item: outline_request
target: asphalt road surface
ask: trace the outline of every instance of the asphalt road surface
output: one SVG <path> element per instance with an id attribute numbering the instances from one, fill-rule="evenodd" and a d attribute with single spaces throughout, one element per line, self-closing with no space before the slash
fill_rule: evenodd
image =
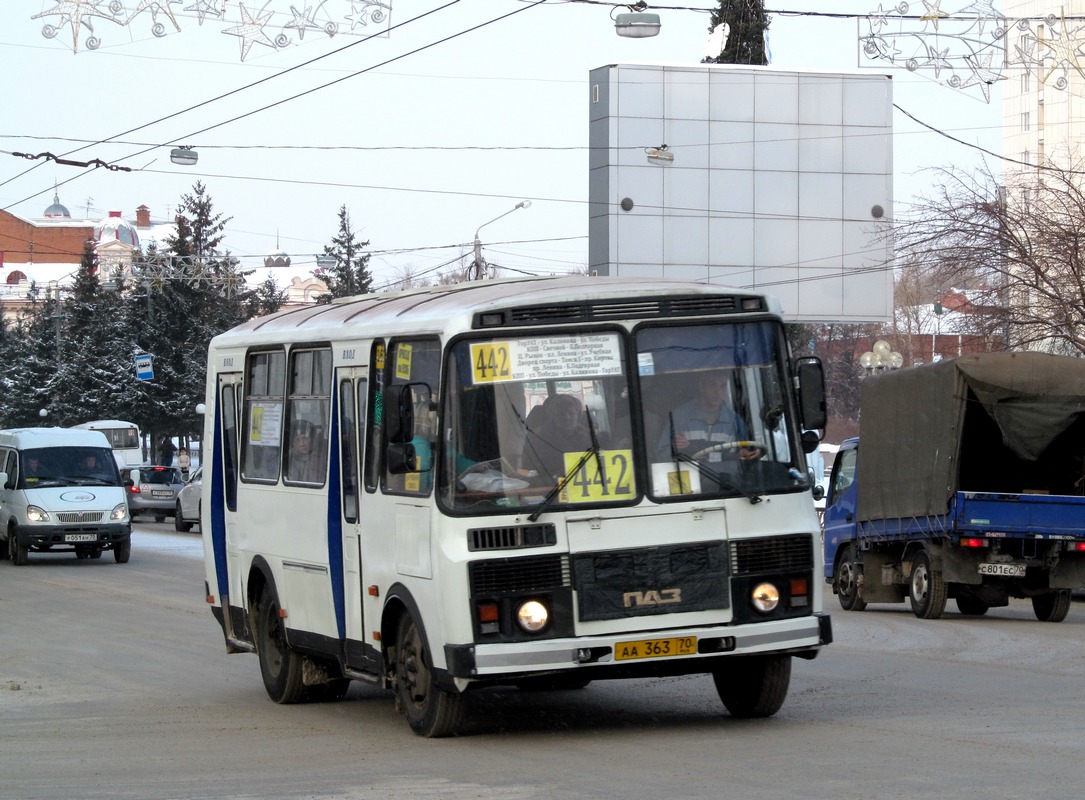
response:
<path id="1" fill-rule="evenodd" d="M 865 613 L 843 612 L 827 592 L 836 640 L 814 662 L 795 661 L 789 699 L 775 718 L 743 722 L 727 717 L 708 676 L 594 683 L 584 690 L 556 692 L 487 691 L 471 696 L 472 722 L 460 737 L 429 741 L 412 735 L 389 694 L 355 683 L 343 702 L 281 707 L 266 699 L 255 655 L 226 655 L 220 631 L 204 601 L 202 550 L 198 533 L 176 534 L 170 524 L 138 523 L 130 563 L 33 554 L 25 568 L 0 562 L 0 797 L 24 800 L 241 798 L 347 800 L 388 798 L 551 800 L 611 798 L 849 798 L 1080 798 L 1085 790 L 1085 604 L 1075 603 L 1066 622 L 1038 623 L 1027 601 L 972 619 L 957 614 L 952 600 L 942 620 L 918 621 L 906 606 L 871 606 Z"/>

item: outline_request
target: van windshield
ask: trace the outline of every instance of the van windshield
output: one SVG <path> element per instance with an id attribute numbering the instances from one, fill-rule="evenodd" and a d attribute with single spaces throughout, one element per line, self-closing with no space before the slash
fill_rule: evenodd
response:
<path id="1" fill-rule="evenodd" d="M 62 486 L 120 486 L 120 478 L 111 452 L 108 448 L 88 447 L 56 447 L 24 450 L 20 453 L 18 483 L 20 488 L 40 488 Z"/>

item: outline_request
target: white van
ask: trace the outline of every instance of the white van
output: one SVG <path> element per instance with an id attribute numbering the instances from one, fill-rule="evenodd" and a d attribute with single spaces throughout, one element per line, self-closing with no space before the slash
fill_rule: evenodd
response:
<path id="1" fill-rule="evenodd" d="M 0 429 L 0 558 L 10 557 L 15 565 L 27 564 L 29 552 L 74 552 L 79 559 L 99 558 L 104 550 L 112 550 L 118 563 L 128 563 L 131 546 L 131 521 L 125 494 L 108 439 L 99 431 L 52 428 Z"/>

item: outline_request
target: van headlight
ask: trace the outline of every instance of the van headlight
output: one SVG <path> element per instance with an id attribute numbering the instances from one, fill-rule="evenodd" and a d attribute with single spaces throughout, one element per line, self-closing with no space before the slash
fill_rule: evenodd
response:
<path id="1" fill-rule="evenodd" d="M 50 520 L 49 514 L 43 509 L 34 505 L 28 505 L 26 512 L 27 520 L 32 523 L 40 523 L 49 522 Z"/>
<path id="2" fill-rule="evenodd" d="M 112 511 L 110 515 L 110 521 L 122 521 L 128 518 L 128 508 L 126 503 L 119 503 Z"/>

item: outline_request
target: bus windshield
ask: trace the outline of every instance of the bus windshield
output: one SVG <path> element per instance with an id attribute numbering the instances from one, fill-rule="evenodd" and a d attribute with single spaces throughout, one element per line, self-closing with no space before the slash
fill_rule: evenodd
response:
<path id="1" fill-rule="evenodd" d="M 444 460 L 439 483 L 443 502 L 452 509 L 476 512 L 513 508 L 525 512 L 555 506 L 633 503 L 645 494 L 657 501 L 683 500 L 695 496 L 746 496 L 755 501 L 763 493 L 807 488 L 786 394 L 782 332 L 777 322 L 641 326 L 635 334 L 636 371 L 627 366 L 622 332 L 543 334 L 457 342 L 451 349 L 445 396 Z M 633 392 L 640 393 L 640 418 L 634 418 Z M 647 463 L 648 471 L 638 473 L 637 463 Z"/>
<path id="2" fill-rule="evenodd" d="M 628 378 L 621 335 L 617 332 L 544 334 L 461 341 L 452 347 L 445 391 L 445 443 L 440 483 L 442 500 L 451 508 L 476 511 L 492 508 L 534 509 L 542 503 L 618 503 L 634 501 L 638 494 L 634 476 Z"/>
<path id="3" fill-rule="evenodd" d="M 787 394 L 782 332 L 778 324 L 770 322 L 668 326 L 644 326 L 636 333 L 638 384 L 644 410 L 640 427 L 650 466 L 649 494 L 658 500 L 695 495 L 744 494 L 754 501 L 763 493 L 807 486 L 804 459 L 799 452 Z"/>

